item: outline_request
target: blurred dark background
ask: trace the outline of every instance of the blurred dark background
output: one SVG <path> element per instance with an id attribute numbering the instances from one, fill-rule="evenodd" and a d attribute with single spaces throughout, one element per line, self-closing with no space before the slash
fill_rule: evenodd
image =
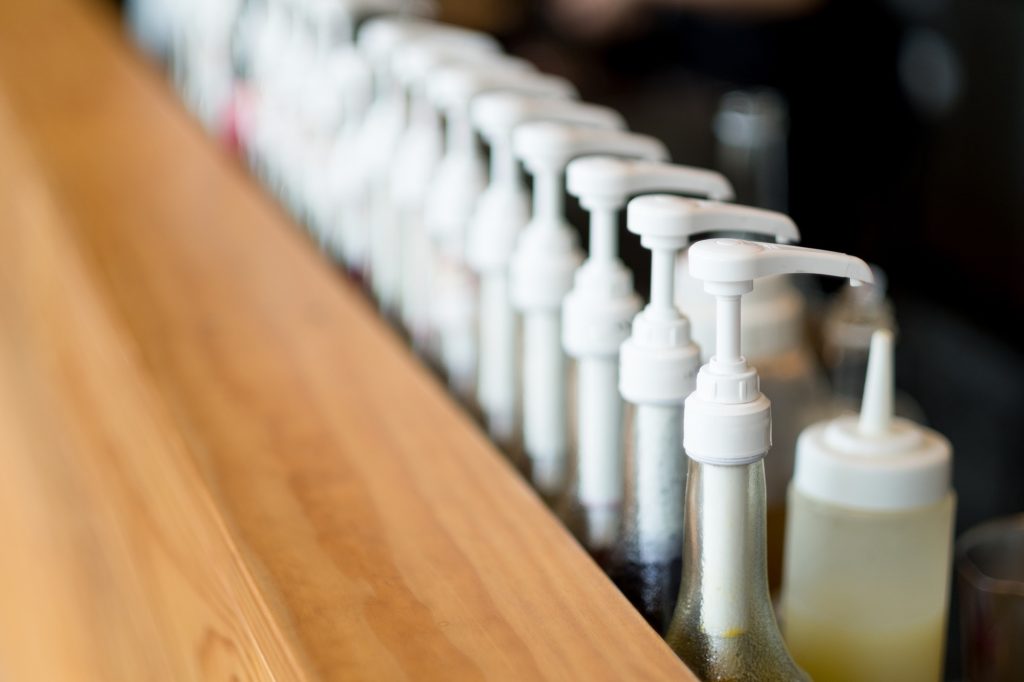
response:
<path id="1" fill-rule="evenodd" d="M 959 496 L 957 533 L 986 519 L 1024 510 L 1024 4 L 1015 0 L 513 0 L 441 0 L 442 19 L 486 30 L 502 38 L 510 50 L 532 60 L 543 70 L 568 76 L 586 99 L 621 110 L 633 129 L 664 139 L 677 162 L 706 167 L 721 167 L 713 128 L 723 95 L 737 89 L 772 88 L 788 111 L 783 157 L 786 182 L 769 201 L 742 191 L 739 200 L 789 211 L 802 230 L 804 245 L 853 253 L 885 269 L 899 327 L 897 384 L 920 404 L 929 423 L 954 443 L 954 484 Z M 622 233 L 623 254 L 644 294 L 649 259 L 634 238 Z M 954 595 L 947 676 L 956 679 L 960 668 Z"/>

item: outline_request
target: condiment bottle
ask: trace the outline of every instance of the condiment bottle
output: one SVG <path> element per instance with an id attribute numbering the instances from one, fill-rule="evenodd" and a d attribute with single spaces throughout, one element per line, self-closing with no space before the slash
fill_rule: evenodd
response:
<path id="1" fill-rule="evenodd" d="M 893 417 L 893 333 L 887 329 L 873 333 L 861 412 L 812 425 L 801 436 L 798 444 L 796 473 L 791 487 L 781 612 L 786 640 L 796 660 L 819 682 L 858 680 L 914 682 L 942 680 L 956 494 L 950 488 L 952 450 L 947 438 L 910 420 Z"/>

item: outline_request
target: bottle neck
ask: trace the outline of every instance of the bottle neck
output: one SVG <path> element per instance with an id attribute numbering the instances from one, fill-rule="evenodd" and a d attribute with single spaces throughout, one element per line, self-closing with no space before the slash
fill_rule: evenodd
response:
<path id="1" fill-rule="evenodd" d="M 501 185 L 506 186 L 515 185 L 517 180 L 517 163 L 510 140 L 497 136 L 491 141 L 490 152 L 490 181 L 492 185 Z"/>
<path id="2" fill-rule="evenodd" d="M 475 140 L 474 131 L 469 117 L 460 111 L 449 111 L 447 117 L 447 154 L 451 155 L 462 154 L 472 154 L 475 149 Z"/>
<path id="3" fill-rule="evenodd" d="M 631 560 L 643 564 L 667 564 L 680 557 L 683 547 L 684 511 L 684 495 L 687 472 L 687 459 L 681 448 L 682 407 L 678 405 L 636 405 L 627 402 L 627 468 L 622 542 L 628 543 Z"/>
<path id="4" fill-rule="evenodd" d="M 589 260 L 593 263 L 600 263 L 604 264 L 617 262 L 618 256 L 618 216 L 617 207 L 602 207 L 593 208 L 590 212 L 590 233 Z"/>
<path id="5" fill-rule="evenodd" d="M 544 170 L 535 173 L 533 187 L 533 214 L 534 220 L 543 219 L 546 224 L 557 225 L 564 214 L 564 201 L 561 173 Z"/>
<path id="6" fill-rule="evenodd" d="M 741 466 L 718 466 L 690 460 L 687 486 L 685 543 L 679 603 L 669 634 L 669 643 L 701 679 L 805 679 L 788 654 L 775 619 L 769 593 L 766 563 L 766 499 L 763 460 Z"/>

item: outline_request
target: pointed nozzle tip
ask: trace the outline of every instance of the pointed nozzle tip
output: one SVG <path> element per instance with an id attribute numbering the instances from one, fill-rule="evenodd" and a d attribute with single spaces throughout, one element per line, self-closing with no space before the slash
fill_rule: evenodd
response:
<path id="1" fill-rule="evenodd" d="M 881 434 L 888 430 L 893 414 L 894 375 L 894 336 L 892 331 L 887 329 L 878 329 L 872 334 L 859 427 L 860 431 L 867 435 Z"/>

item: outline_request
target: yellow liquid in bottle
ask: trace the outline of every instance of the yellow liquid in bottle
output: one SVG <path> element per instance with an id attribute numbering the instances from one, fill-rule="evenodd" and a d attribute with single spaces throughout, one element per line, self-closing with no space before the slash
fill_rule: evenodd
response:
<path id="1" fill-rule="evenodd" d="M 832 620 L 815 614 L 791 608 L 785 612 L 786 641 L 791 653 L 805 671 L 817 682 L 860 682 L 868 679 L 874 682 L 936 682 L 941 679 L 942 665 L 941 654 L 945 628 L 944 614 L 939 612 L 926 619 L 899 624 L 891 628 L 879 627 L 877 623 L 856 623 Z"/>

